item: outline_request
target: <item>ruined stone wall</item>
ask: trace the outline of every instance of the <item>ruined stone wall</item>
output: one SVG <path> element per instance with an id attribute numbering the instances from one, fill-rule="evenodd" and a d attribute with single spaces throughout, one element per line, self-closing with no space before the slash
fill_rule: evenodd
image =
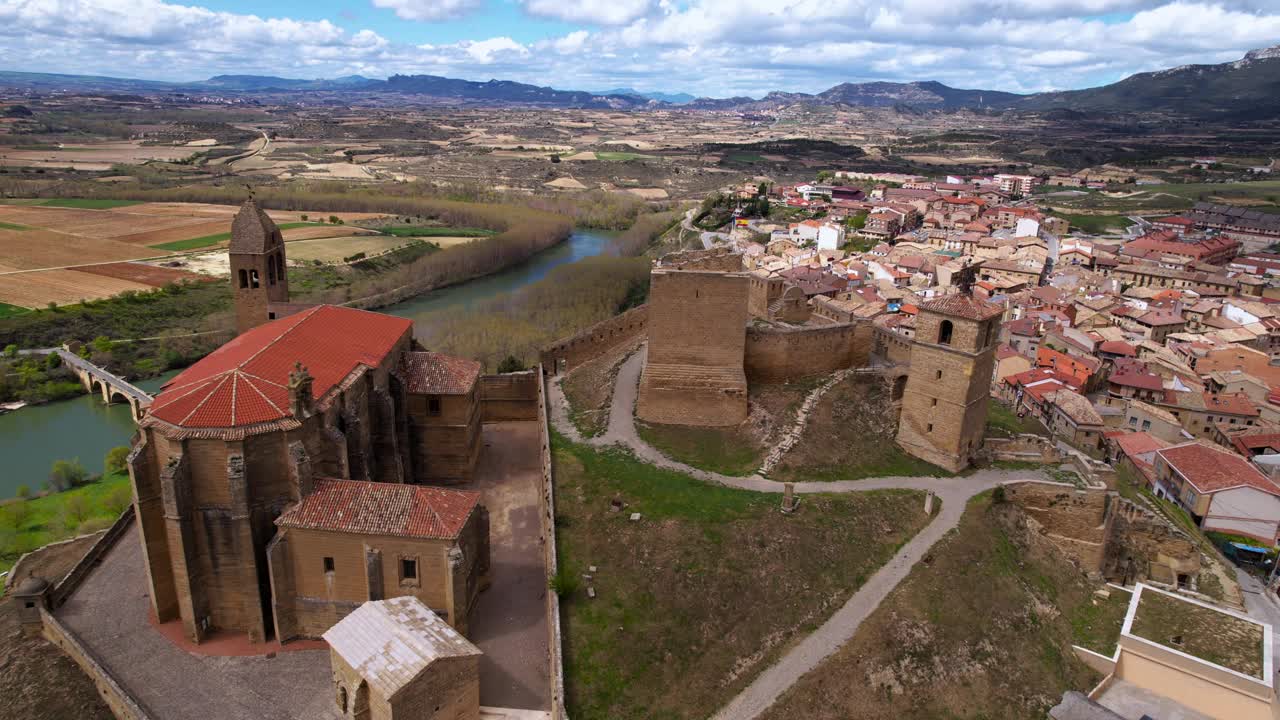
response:
<path id="1" fill-rule="evenodd" d="M 596 324 L 571 337 L 557 341 L 541 351 L 539 359 L 546 371 L 555 374 L 563 374 L 584 363 L 601 356 L 615 347 L 638 340 L 646 335 L 648 318 L 648 305 L 642 305 Z"/>
<path id="2" fill-rule="evenodd" d="M 1128 584 L 1148 579 L 1171 585 L 1177 585 L 1180 575 L 1189 580 L 1199 575 L 1201 563 L 1201 552 L 1192 540 L 1152 513 L 1123 498 L 1116 498 L 1112 513 L 1104 571 L 1107 579 Z"/>
<path id="3" fill-rule="evenodd" d="M 743 256 L 725 245 L 706 250 L 687 251 L 668 254 L 659 259 L 657 264 L 659 268 L 672 270 L 707 271 L 731 273 L 744 270 Z"/>
<path id="4" fill-rule="evenodd" d="M 482 375 L 479 380 L 479 391 L 482 423 L 519 420 L 536 420 L 538 389 L 541 379 L 535 369 L 523 372 L 498 375 Z"/>
<path id="5" fill-rule="evenodd" d="M 708 426 L 736 425 L 746 418 L 747 410 L 747 384 L 743 367 L 746 338 L 748 276 L 740 273 L 658 270 L 651 274 L 649 313 L 649 346 L 642 376 L 636 414 L 643 420 L 657 423 Z"/>
<path id="6" fill-rule="evenodd" d="M 828 374 L 845 368 L 868 366 L 872 343 L 872 327 L 869 322 L 860 321 L 855 323 L 812 327 L 792 328 L 769 326 L 752 326 L 747 329 L 744 363 L 745 372 L 749 382 L 779 383 L 805 377 Z"/>
<path id="7" fill-rule="evenodd" d="M 1039 525 L 1040 531 L 1084 571 L 1091 574 L 1100 573 L 1104 567 L 1105 549 L 1108 534 L 1107 525 L 1108 494 L 1104 491 L 1079 489 L 1069 485 L 1054 483 L 1028 482 L 1005 487 L 1006 498 L 1017 505 Z"/>

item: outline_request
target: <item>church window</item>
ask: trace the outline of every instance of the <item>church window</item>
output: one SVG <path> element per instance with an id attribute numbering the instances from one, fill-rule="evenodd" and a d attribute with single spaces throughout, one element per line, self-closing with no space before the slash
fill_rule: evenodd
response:
<path id="1" fill-rule="evenodd" d="M 239 284 L 240 288 L 248 288 L 248 272 L 244 269 L 239 269 Z"/>
<path id="2" fill-rule="evenodd" d="M 428 399 L 428 415 L 437 416 L 441 414 L 441 402 L 439 396 L 430 396 Z"/>
<path id="3" fill-rule="evenodd" d="M 286 280 L 286 265 L 283 251 L 276 254 L 277 278 L 282 282 Z"/>
<path id="4" fill-rule="evenodd" d="M 936 371 L 936 375 L 935 379 L 940 380 L 941 380 L 943 374 L 941 369 L 937 370 Z"/>
<path id="5" fill-rule="evenodd" d="M 945 320 L 940 324 L 938 338 L 938 344 L 950 345 L 952 341 L 953 329 L 953 324 L 950 320 Z"/>
<path id="6" fill-rule="evenodd" d="M 253 269 L 249 271 L 249 279 L 251 288 L 256 289 L 260 287 L 260 279 L 258 271 L 259 270 Z"/>
<path id="7" fill-rule="evenodd" d="M 275 285 L 276 281 L 276 260 L 274 255 L 268 257 L 268 285 Z"/>
<path id="8" fill-rule="evenodd" d="M 325 573 L 330 573 L 334 572 L 335 568 L 334 558 L 327 556 L 323 558 L 323 567 Z"/>

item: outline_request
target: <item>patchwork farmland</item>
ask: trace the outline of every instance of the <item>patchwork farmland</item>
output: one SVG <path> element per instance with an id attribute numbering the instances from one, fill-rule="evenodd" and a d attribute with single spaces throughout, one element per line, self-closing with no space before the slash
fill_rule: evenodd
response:
<path id="1" fill-rule="evenodd" d="M 236 208 L 227 206 L 180 203 L 89 202 L 72 200 L 18 201 L 0 205 L 0 304 L 28 308 L 42 308 L 51 303 L 64 304 L 108 297 L 130 290 L 148 290 L 177 280 L 205 278 L 197 273 L 138 262 L 195 252 L 205 252 L 225 246 L 229 238 L 229 224 Z M 313 213 L 272 211 L 268 214 L 281 226 L 286 241 L 353 236 L 371 232 L 355 226 L 324 224 L 307 219 L 337 217 L 346 223 L 377 216 L 365 213 Z"/>

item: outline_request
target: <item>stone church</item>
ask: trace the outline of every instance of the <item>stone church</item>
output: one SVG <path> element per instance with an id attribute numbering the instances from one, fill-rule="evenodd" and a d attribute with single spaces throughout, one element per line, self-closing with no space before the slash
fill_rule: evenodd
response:
<path id="1" fill-rule="evenodd" d="M 425 351 L 414 342 L 411 320 L 344 307 L 289 305 L 285 248 L 277 225 L 251 199 L 234 218 L 230 251 L 238 336 L 166 383 L 140 425 L 129 460 L 153 612 L 159 623 L 179 620 L 191 641 L 200 642 L 216 631 L 245 633 L 254 641 L 317 636 L 364 602 L 412 594 L 460 632 L 489 571 L 488 518 L 476 492 L 429 486 L 467 482 L 480 452 L 478 384 L 480 363 Z"/>

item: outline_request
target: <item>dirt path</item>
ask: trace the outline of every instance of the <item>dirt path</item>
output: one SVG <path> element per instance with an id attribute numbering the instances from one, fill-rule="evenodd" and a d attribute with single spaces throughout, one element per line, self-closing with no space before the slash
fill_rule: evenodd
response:
<path id="1" fill-rule="evenodd" d="M 887 477 L 863 480 L 795 483 L 796 493 L 837 493 L 892 489 L 906 489 L 933 492 L 942 502 L 942 509 L 929 525 L 911 540 L 820 627 L 785 654 L 715 715 L 713 720 L 750 720 L 760 715 L 801 678 L 853 637 L 860 625 L 943 536 L 958 525 L 969 498 L 999 485 L 1046 478 L 1040 471 L 1009 471 L 983 470 L 961 478 L 909 477 Z M 759 476 L 737 477 L 704 471 L 670 459 L 641 439 L 635 429 L 634 413 L 639 381 L 647 349 L 643 348 L 624 362 L 617 375 L 607 431 L 600 437 L 584 440 L 569 420 L 568 406 L 557 379 L 550 383 L 551 421 L 558 431 L 576 442 L 585 442 L 594 446 L 623 445 L 650 464 L 690 475 L 701 480 L 752 491 L 782 493 L 783 483 Z"/>

